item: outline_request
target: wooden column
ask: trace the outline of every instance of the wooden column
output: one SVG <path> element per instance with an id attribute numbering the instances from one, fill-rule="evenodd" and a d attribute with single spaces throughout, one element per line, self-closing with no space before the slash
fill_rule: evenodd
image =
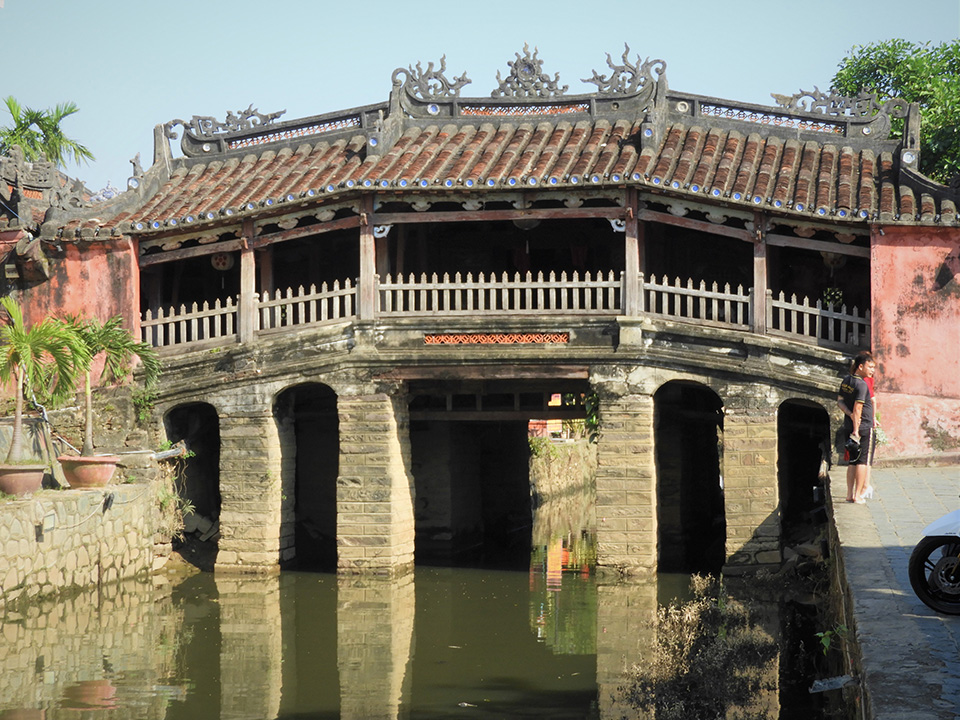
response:
<path id="1" fill-rule="evenodd" d="M 755 217 L 754 261 L 753 268 L 754 305 L 753 310 L 753 331 L 761 334 L 766 333 L 767 315 L 767 293 L 768 285 L 767 262 L 766 220 L 759 212 Z"/>
<path id="2" fill-rule="evenodd" d="M 643 265 L 643 249 L 642 226 L 638 218 L 638 205 L 637 194 L 634 189 L 627 189 L 626 209 L 627 213 L 625 232 L 625 274 L 624 283 L 623 314 L 627 316 L 638 316 L 642 310 L 638 273 L 642 271 Z"/>
<path id="3" fill-rule="evenodd" d="M 256 271 L 255 252 L 253 248 L 253 220 L 245 220 L 243 227 L 243 241 L 240 252 L 240 292 L 238 312 L 238 331 L 240 343 L 246 343 L 253 340 L 256 329 Z"/>
<path id="4" fill-rule="evenodd" d="M 360 265 L 358 295 L 359 295 L 358 320 L 371 320 L 375 319 L 376 299 L 376 244 L 373 231 L 373 195 L 368 195 L 361 198 L 361 215 L 359 241 L 360 245 Z"/>
<path id="5" fill-rule="evenodd" d="M 259 249 L 258 266 L 261 292 L 266 292 L 272 295 L 275 289 L 274 285 L 273 262 L 273 245 Z"/>

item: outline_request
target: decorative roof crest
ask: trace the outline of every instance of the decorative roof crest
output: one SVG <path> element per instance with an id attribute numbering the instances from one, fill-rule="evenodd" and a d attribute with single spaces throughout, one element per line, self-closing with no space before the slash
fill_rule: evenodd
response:
<path id="1" fill-rule="evenodd" d="M 627 96 L 635 94 L 642 89 L 651 93 L 656 82 L 653 76 L 655 70 L 658 79 L 665 74 L 666 63 L 661 59 L 650 60 L 648 57 L 641 66 L 639 54 L 634 64 L 628 61 L 629 47 L 625 42 L 625 49 L 621 57 L 623 64 L 619 66 L 613 62 L 610 53 L 606 54 L 608 67 L 613 71 L 609 78 L 599 75 L 595 69 L 591 78 L 581 80 L 585 82 L 597 85 L 599 95 L 616 95 Z"/>
<path id="2" fill-rule="evenodd" d="M 543 61 L 538 58 L 538 48 L 531 54 L 525 42 L 523 57 L 517 52 L 515 61 L 508 62 L 511 71 L 508 77 L 504 79 L 498 70 L 497 77 L 500 86 L 491 93 L 491 97 L 496 98 L 502 97 L 523 98 L 546 98 L 563 96 L 569 86 L 558 87 L 559 73 L 555 74 L 552 80 L 542 70 Z"/>
<path id="3" fill-rule="evenodd" d="M 872 119 L 876 115 L 883 114 L 899 118 L 906 117 L 910 103 L 898 98 L 892 98 L 881 104 L 877 101 L 877 94 L 862 91 L 855 97 L 842 96 L 831 90 L 830 93 L 824 93 L 815 86 L 813 91 L 801 91 L 791 96 L 771 94 L 778 105 L 788 110 L 822 114 L 837 117 Z"/>
<path id="4" fill-rule="evenodd" d="M 395 87 L 401 85 L 399 77 L 401 73 L 407 76 L 402 84 L 410 95 L 425 100 L 459 97 L 461 88 L 471 82 L 465 71 L 460 77 L 454 77 L 452 82 L 445 77 L 444 73 L 446 69 L 445 55 L 441 57 L 439 70 L 434 70 L 434 62 L 429 62 L 424 72 L 420 62 L 408 68 L 397 68 L 392 75 L 392 81 Z"/>
<path id="5" fill-rule="evenodd" d="M 193 116 L 192 120 L 188 122 L 181 119 L 175 119 L 168 122 L 163 126 L 168 138 L 176 140 L 177 134 L 173 131 L 173 127 L 179 124 L 196 136 L 205 137 L 210 137 L 249 131 L 257 127 L 270 124 L 284 114 L 286 110 L 263 115 L 251 105 L 245 110 L 241 110 L 236 112 L 228 111 L 225 119 L 222 123 L 211 116 Z"/>

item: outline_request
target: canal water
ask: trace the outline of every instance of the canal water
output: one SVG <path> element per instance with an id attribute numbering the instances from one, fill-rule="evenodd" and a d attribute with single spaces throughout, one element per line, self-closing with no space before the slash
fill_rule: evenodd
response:
<path id="1" fill-rule="evenodd" d="M 397 580 L 287 571 L 273 577 L 225 576 L 221 574 L 164 575 L 36 603 L 20 613 L 8 613 L 0 626 L 0 719 L 113 718 L 177 719 L 436 718 L 595 718 L 648 717 L 630 707 L 618 694 L 626 669 L 652 652 L 658 606 L 686 593 L 688 577 L 664 576 L 643 583 L 600 579 L 592 571 L 595 550 L 591 535 L 545 507 L 533 529 L 533 548 L 524 567 L 417 567 L 414 573 Z M 817 718 L 803 688 L 778 686 L 800 665 L 784 614 L 784 598 L 766 597 L 757 621 L 781 649 L 761 669 L 774 683 L 749 705 L 770 718 Z M 588 516 L 574 504 L 573 516 Z"/>

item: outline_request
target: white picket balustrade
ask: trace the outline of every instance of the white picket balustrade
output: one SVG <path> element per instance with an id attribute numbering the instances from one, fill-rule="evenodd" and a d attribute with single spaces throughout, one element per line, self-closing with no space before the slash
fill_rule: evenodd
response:
<path id="1" fill-rule="evenodd" d="M 325 282 L 318 290 L 314 284 L 306 289 L 300 285 L 296 290 L 289 288 L 284 291 L 276 290 L 271 299 L 269 292 L 264 292 L 258 304 L 259 329 L 264 331 L 296 326 L 315 325 L 336 322 L 356 317 L 356 288 L 348 278 L 342 285 L 336 280 L 329 289 Z"/>
<path id="2" fill-rule="evenodd" d="M 642 300 L 641 314 L 709 325 L 748 329 L 752 327 L 752 290 L 744 291 L 742 284 L 733 290 L 728 282 L 721 287 L 715 281 L 708 287 L 704 280 L 696 284 L 691 278 L 684 282 L 678 277 L 671 283 L 667 276 L 663 276 L 662 281 L 658 282 L 655 276 L 647 280 L 641 272 L 639 285 Z"/>
<path id="3" fill-rule="evenodd" d="M 376 317 L 489 316 L 492 322 L 505 315 L 617 316 L 623 312 L 623 278 L 614 271 L 606 273 L 488 274 L 428 274 L 376 278 Z M 744 330 L 755 329 L 753 289 L 712 282 L 638 276 L 640 315 L 682 322 Z M 841 349 L 869 348 L 870 339 L 870 313 L 839 308 L 781 293 L 776 297 L 768 290 L 766 296 L 766 332 L 798 341 Z M 349 279 L 329 285 L 289 288 L 258 297 L 255 333 L 267 333 L 352 320 L 357 316 L 358 292 L 357 284 Z M 197 344 L 225 344 L 237 341 L 238 307 L 235 297 L 207 304 L 145 312 L 141 323 L 143 340 L 157 348 Z"/>
<path id="4" fill-rule="evenodd" d="M 585 273 L 582 278 L 575 271 L 569 278 L 564 271 L 558 277 L 554 272 L 508 276 L 507 272 L 501 275 L 480 273 L 475 278 L 472 273 L 433 275 L 388 276 L 378 284 L 379 304 L 378 315 L 388 317 L 435 315 L 539 314 L 602 314 L 615 315 L 621 312 L 622 280 L 612 271 L 606 275 Z"/>
<path id="5" fill-rule="evenodd" d="M 846 305 L 836 307 L 818 300 L 812 305 L 806 296 L 799 300 L 794 293 L 788 300 L 782 291 L 775 297 L 768 290 L 767 313 L 767 333 L 841 349 L 870 349 L 870 314 L 868 309 L 861 316 L 857 306 L 848 311 Z"/>
<path id="6" fill-rule="evenodd" d="M 143 341 L 155 347 L 179 346 L 194 343 L 218 340 L 222 341 L 235 340 L 238 326 L 237 305 L 235 298 L 229 297 L 223 300 L 216 299 L 212 306 L 205 300 L 199 307 L 195 302 L 188 308 L 184 305 L 158 309 L 155 314 L 148 310 L 144 313 L 141 322 L 141 336 Z"/>

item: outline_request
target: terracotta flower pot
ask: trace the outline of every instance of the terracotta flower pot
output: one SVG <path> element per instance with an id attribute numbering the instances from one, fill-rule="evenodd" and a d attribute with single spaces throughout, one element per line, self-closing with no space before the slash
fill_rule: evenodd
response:
<path id="1" fill-rule="evenodd" d="M 21 496 L 41 490 L 42 480 L 48 466 L 37 464 L 19 464 L 17 465 L 0 465 L 0 491 L 10 495 Z"/>
<path id="2" fill-rule="evenodd" d="M 67 481 L 71 488 L 81 488 L 102 487 L 108 484 L 120 459 L 118 456 L 110 455 L 86 456 L 61 456 L 57 458 L 60 463 Z"/>

